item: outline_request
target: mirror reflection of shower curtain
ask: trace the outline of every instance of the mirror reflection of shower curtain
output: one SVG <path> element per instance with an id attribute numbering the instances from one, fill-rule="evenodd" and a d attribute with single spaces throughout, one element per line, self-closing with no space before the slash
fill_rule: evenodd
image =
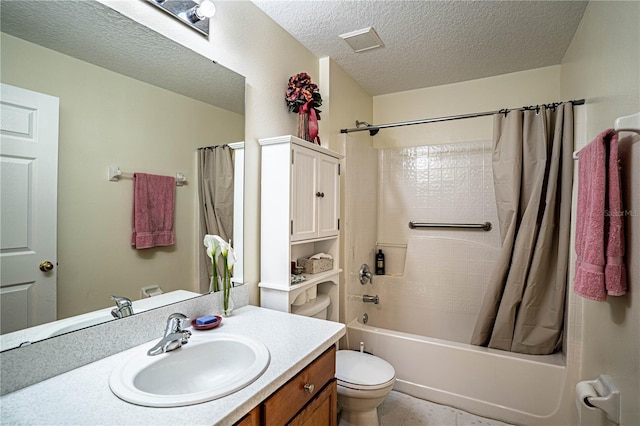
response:
<path id="1" fill-rule="evenodd" d="M 202 243 L 205 234 L 218 235 L 226 241 L 231 240 L 233 246 L 233 211 L 234 189 L 234 168 L 233 149 L 226 145 L 198 149 L 197 165 L 198 171 L 198 191 L 200 219 L 198 244 L 200 244 L 199 252 L 201 257 L 199 264 L 199 289 L 201 293 L 209 292 L 211 273 L 211 262 Z"/>
<path id="2" fill-rule="evenodd" d="M 573 112 L 571 102 L 554 108 L 540 107 L 539 114 L 534 110 L 517 111 L 496 115 L 494 119 L 494 140 L 493 167 L 496 197 L 502 243 L 502 248 L 488 286 L 473 334 L 471 343 L 514 352 L 533 354 L 549 354 L 561 350 L 568 266 L 573 163 Z"/>

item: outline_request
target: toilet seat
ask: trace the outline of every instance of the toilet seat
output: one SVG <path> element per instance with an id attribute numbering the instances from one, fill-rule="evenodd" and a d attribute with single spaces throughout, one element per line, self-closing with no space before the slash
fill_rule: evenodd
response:
<path id="1" fill-rule="evenodd" d="M 336 376 L 338 385 L 357 390 L 375 390 L 385 388 L 393 384 L 396 378 L 393 366 L 386 361 L 373 355 L 350 350 L 341 350 L 336 353 Z"/>

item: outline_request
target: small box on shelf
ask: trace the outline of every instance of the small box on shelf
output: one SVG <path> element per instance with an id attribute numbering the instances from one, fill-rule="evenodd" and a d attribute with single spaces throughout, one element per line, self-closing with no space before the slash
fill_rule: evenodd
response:
<path id="1" fill-rule="evenodd" d="M 315 259 L 299 258 L 297 261 L 298 266 L 304 268 L 303 271 L 306 274 L 314 274 L 331 270 L 333 269 L 333 259 L 322 258 L 320 259 Z"/>

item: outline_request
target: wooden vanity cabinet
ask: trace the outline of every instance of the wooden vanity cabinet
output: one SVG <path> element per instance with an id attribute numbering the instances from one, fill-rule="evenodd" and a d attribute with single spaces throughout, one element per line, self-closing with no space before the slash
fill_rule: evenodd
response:
<path id="1" fill-rule="evenodd" d="M 337 426 L 337 388 L 335 376 L 335 346 L 332 346 L 258 406 L 239 421 L 236 425 L 243 426 L 254 426 L 258 425 L 273 426 L 293 425 L 300 426 Z"/>

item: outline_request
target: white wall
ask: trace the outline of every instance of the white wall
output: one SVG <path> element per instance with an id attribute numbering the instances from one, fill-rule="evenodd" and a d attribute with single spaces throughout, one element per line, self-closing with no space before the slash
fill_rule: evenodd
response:
<path id="1" fill-rule="evenodd" d="M 583 97 L 587 99 L 586 110 L 586 142 L 590 141 L 604 129 L 612 127 L 615 119 L 620 116 L 640 112 L 640 2 L 590 1 L 572 42 L 562 62 L 562 96 L 566 98 Z M 625 207 L 631 214 L 625 217 L 627 241 L 627 254 L 626 259 L 630 292 L 624 297 L 609 297 L 605 303 L 582 300 L 582 328 L 576 331 L 582 334 L 582 379 L 592 379 L 601 374 L 609 374 L 621 390 L 621 425 L 640 425 L 640 297 L 638 290 L 640 283 L 640 183 L 640 141 L 631 145 L 627 139 L 620 147 L 626 186 Z"/>

